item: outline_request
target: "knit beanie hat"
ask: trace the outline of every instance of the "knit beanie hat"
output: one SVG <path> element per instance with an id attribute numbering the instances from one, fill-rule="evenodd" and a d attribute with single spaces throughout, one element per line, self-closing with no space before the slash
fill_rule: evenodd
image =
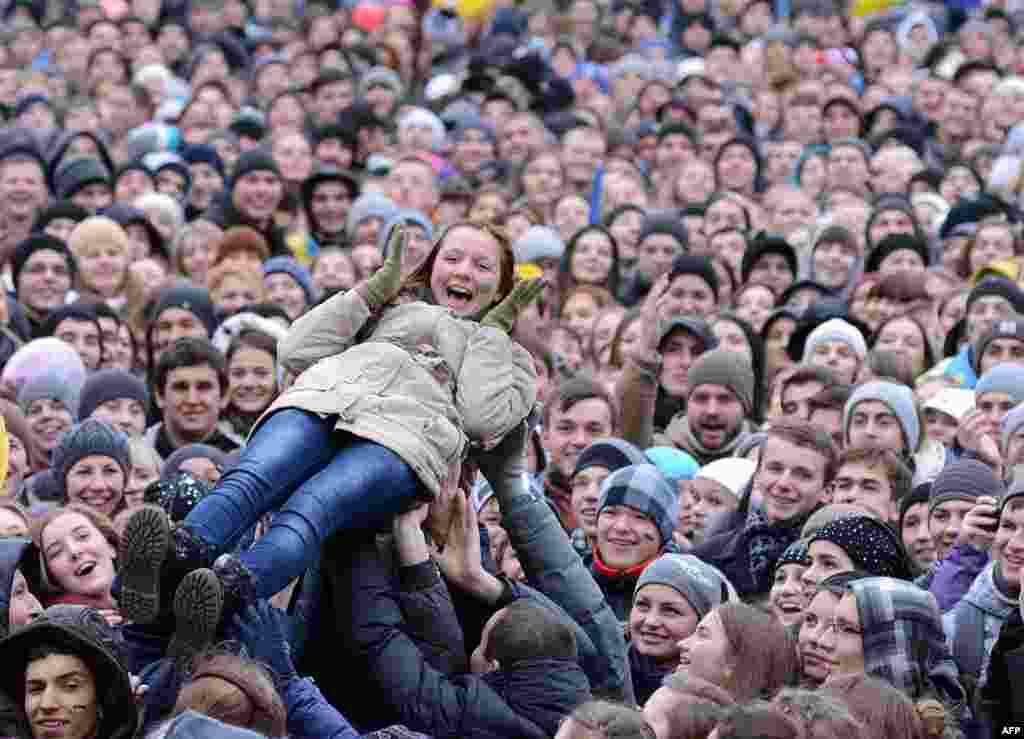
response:
<path id="1" fill-rule="evenodd" d="M 183 446 L 174 451 L 164 462 L 161 472 L 161 478 L 168 479 L 179 474 L 181 465 L 189 459 L 202 458 L 208 459 L 219 471 L 224 472 L 230 465 L 228 454 L 213 446 L 206 444 L 197 443 Z"/>
<path id="2" fill-rule="evenodd" d="M 644 569 L 637 581 L 634 595 L 647 585 L 655 584 L 667 586 L 675 590 L 683 596 L 697 615 L 698 620 L 702 619 L 712 610 L 723 602 L 723 582 L 717 571 L 693 555 L 668 553 L 662 555 Z"/>
<path id="3" fill-rule="evenodd" d="M 946 387 L 942 389 L 931 398 L 922 406 L 922 410 L 934 410 L 946 414 L 958 422 L 971 410 L 975 409 L 975 391 L 961 388 Z"/>
<path id="4" fill-rule="evenodd" d="M 630 442 L 616 438 L 603 438 L 593 443 L 581 452 L 573 472 L 573 476 L 591 467 L 599 466 L 607 468 L 611 472 L 632 465 L 644 464 L 649 462 L 642 451 Z"/>
<path id="5" fill-rule="evenodd" d="M 106 216 L 91 216 L 77 225 L 68 236 L 68 246 L 72 254 L 80 254 L 93 248 L 99 246 L 113 245 L 125 253 L 130 253 L 130 243 L 127 233 L 118 223 Z"/>
<path id="6" fill-rule="evenodd" d="M 1024 477 L 1018 476 L 1013 482 L 1003 497 L 999 500 L 999 516 L 1001 517 L 1003 511 L 1013 498 L 1017 498 L 1024 497 Z"/>
<path id="7" fill-rule="evenodd" d="M 128 438 L 123 432 L 95 419 L 87 419 L 74 427 L 62 437 L 53 454 L 54 479 L 64 497 L 66 494 L 66 477 L 71 468 L 83 458 L 94 455 L 110 457 L 121 467 L 127 481 L 131 468 L 131 458 Z"/>
<path id="8" fill-rule="evenodd" d="M 929 504 L 933 483 L 931 482 L 925 482 L 914 487 L 911 492 L 900 499 L 898 523 L 897 530 L 903 532 L 904 520 L 910 508 L 921 503 Z"/>
<path id="9" fill-rule="evenodd" d="M 127 399 L 138 401 L 144 410 L 149 408 L 149 396 L 145 383 L 137 376 L 127 371 L 116 369 L 104 369 L 90 375 L 81 389 L 78 410 L 78 418 L 87 419 L 102 404 L 112 400 Z"/>
<path id="10" fill-rule="evenodd" d="M 637 240 L 638 246 L 651 235 L 658 234 L 666 234 L 673 237 L 679 244 L 682 249 L 688 248 L 688 231 L 684 222 L 675 211 L 654 211 L 647 214 L 641 226 L 641 230 Z"/>
<path id="11" fill-rule="evenodd" d="M 878 272 L 881 264 L 884 259 L 893 253 L 904 250 L 912 251 L 921 256 L 925 267 L 929 265 L 929 253 L 927 244 L 915 236 L 899 233 L 901 234 L 890 234 L 877 243 L 868 255 L 865 265 L 865 272 L 871 273 Z"/>
<path id="12" fill-rule="evenodd" d="M 378 233 L 378 245 L 382 258 L 386 259 L 388 255 L 388 248 L 393 229 L 400 226 L 419 226 L 424 232 L 427 240 L 433 242 L 434 236 L 434 226 L 427 216 L 419 210 L 408 208 L 402 208 L 395 213 L 383 226 Z"/>
<path id="13" fill-rule="evenodd" d="M 1003 417 L 1000 427 L 1001 433 L 1001 452 L 1005 455 L 1008 450 L 1010 440 L 1017 431 L 1024 427 L 1024 404 L 1019 404 Z"/>
<path id="14" fill-rule="evenodd" d="M 89 211 L 67 200 L 57 200 L 47 207 L 40 211 L 32 228 L 33 232 L 43 232 L 50 223 L 57 220 L 68 220 L 78 223 L 89 217 Z"/>
<path id="15" fill-rule="evenodd" d="M 302 288 L 308 307 L 316 304 L 319 298 L 319 292 L 313 282 L 312 276 L 308 269 L 292 257 L 279 256 L 266 260 L 263 265 L 263 273 L 264 277 L 274 274 L 281 273 L 287 274 Z"/>
<path id="16" fill-rule="evenodd" d="M 36 400 L 55 400 L 61 402 L 70 413 L 73 421 L 78 419 L 79 396 L 81 384 L 73 384 L 68 382 L 66 377 L 57 372 L 46 371 L 29 379 L 21 388 L 17 397 L 17 403 L 22 412 L 28 415 L 29 406 Z"/>
<path id="17" fill-rule="evenodd" d="M 205 289 L 184 285 L 179 285 L 166 288 L 158 294 L 155 304 L 150 314 L 149 327 L 150 332 L 164 311 L 171 308 L 179 308 L 193 313 L 207 328 L 208 335 L 212 336 L 217 324 L 214 306 L 208 293 Z"/>
<path id="18" fill-rule="evenodd" d="M 259 171 L 268 171 L 280 178 L 280 170 L 272 157 L 260 148 L 256 147 L 243 152 L 239 157 L 236 163 L 228 190 L 232 191 L 239 180 L 248 174 Z"/>
<path id="19" fill-rule="evenodd" d="M 679 506 L 678 495 L 653 464 L 641 464 L 627 466 L 610 474 L 602 484 L 597 513 L 599 518 L 603 509 L 609 506 L 626 506 L 632 508 L 653 521 L 659 531 L 662 547 L 670 542 L 679 518 Z"/>
<path id="20" fill-rule="evenodd" d="M 3 367 L 1 379 L 18 394 L 31 379 L 44 375 L 53 375 L 58 383 L 78 389 L 84 383 L 86 375 L 85 367 L 79 354 L 71 345 L 55 337 L 43 337 L 29 342 L 15 352 Z M 68 408 L 74 412 L 78 408 L 77 397 L 74 405 Z"/>
<path id="21" fill-rule="evenodd" d="M 963 501 L 973 503 L 981 496 L 990 496 L 999 500 L 1005 492 L 1005 486 L 995 475 L 989 466 L 975 459 L 962 459 L 952 464 L 945 466 L 933 482 L 929 502 L 929 514 L 940 504 L 950 501 Z"/>
<path id="22" fill-rule="evenodd" d="M 93 157 L 85 156 L 81 157 L 73 157 L 62 164 L 57 171 L 54 178 L 55 195 L 59 199 L 68 199 L 87 186 L 95 183 L 111 184 L 111 174 L 101 161 Z"/>
<path id="23" fill-rule="evenodd" d="M 993 340 L 1000 338 L 1010 338 L 1024 341 L 1024 316 L 1017 315 L 997 321 L 988 332 L 981 337 L 976 344 L 973 359 L 973 368 L 977 374 L 980 374 L 981 364 L 986 350 Z"/>
<path id="24" fill-rule="evenodd" d="M 17 291 L 20 274 L 30 257 L 38 251 L 47 250 L 57 253 L 63 257 L 67 265 L 70 274 L 73 280 L 77 267 L 76 262 L 67 245 L 62 240 L 45 233 L 33 233 L 17 245 L 11 259 L 11 267 L 12 283 Z"/>
<path id="25" fill-rule="evenodd" d="M 742 258 L 741 267 L 741 276 L 744 283 L 748 282 L 752 271 L 761 258 L 769 254 L 777 254 L 783 256 L 795 280 L 799 273 L 799 267 L 797 255 L 795 249 L 782 236 L 762 234 L 749 241 Z"/>
<path id="26" fill-rule="evenodd" d="M 373 192 L 368 192 L 361 195 L 353 201 L 348 213 L 346 225 L 346 233 L 350 242 L 354 243 L 357 230 L 360 225 L 369 218 L 379 218 L 385 224 L 400 208 L 389 198 L 379 193 Z"/>
<path id="27" fill-rule="evenodd" d="M 690 394 L 698 387 L 707 384 L 721 385 L 732 391 L 743 407 L 745 413 L 749 415 L 753 406 L 753 400 L 755 380 L 753 370 L 749 362 L 742 354 L 721 349 L 717 349 L 703 354 L 693 363 L 688 371 L 687 380 Z"/>
<path id="28" fill-rule="evenodd" d="M 718 300 L 719 284 L 718 279 L 711 261 L 708 257 L 685 254 L 675 257 L 669 277 L 669 284 L 680 276 L 690 274 L 698 276 L 707 283 L 715 297 L 716 302 Z"/>
<path id="29" fill-rule="evenodd" d="M 392 91 L 396 97 L 401 98 L 404 94 L 404 86 L 399 75 L 388 67 L 381 66 L 377 66 L 368 70 L 361 75 L 358 93 L 358 97 L 364 97 L 369 90 L 374 87 L 385 87 Z"/>
<path id="30" fill-rule="evenodd" d="M 190 165 L 199 163 L 207 164 L 214 169 L 223 177 L 225 173 L 225 164 L 215 148 L 207 144 L 195 143 L 197 144 L 188 144 L 181 149 L 180 156 L 185 163 Z"/>
<path id="31" fill-rule="evenodd" d="M 655 465 L 668 482 L 678 489 L 678 482 L 691 480 L 700 468 L 699 463 L 689 453 L 674 447 L 652 447 L 645 451 L 646 460 Z"/>
<path id="32" fill-rule="evenodd" d="M 710 480 L 718 483 L 739 500 L 746 486 L 750 483 L 757 466 L 753 460 L 737 457 L 730 457 L 713 461 L 703 466 L 694 478 Z"/>
<path id="33" fill-rule="evenodd" d="M 859 360 L 863 361 L 867 355 L 867 346 L 863 335 L 859 329 L 843 319 L 833 318 L 817 326 L 806 338 L 803 356 L 808 357 L 812 356 L 817 345 L 827 342 L 837 341 L 847 344 Z"/>
<path id="34" fill-rule="evenodd" d="M 1006 299 L 1012 307 L 1014 313 L 1024 314 L 1024 293 L 1012 282 L 1006 279 L 997 277 L 989 277 L 980 281 L 969 293 L 966 304 L 966 313 L 970 312 L 971 305 L 979 298 L 992 296 Z"/>
<path id="35" fill-rule="evenodd" d="M 811 561 L 809 551 L 808 541 L 804 539 L 798 539 L 787 547 L 776 563 L 776 569 L 787 564 L 798 564 L 807 567 L 811 566 Z"/>
<path id="36" fill-rule="evenodd" d="M 975 388 L 976 403 L 985 394 L 993 392 L 1005 393 L 1017 404 L 1024 402 L 1024 367 L 1014 363 L 1002 363 L 993 367 L 980 377 Z"/>
<path id="37" fill-rule="evenodd" d="M 531 226 L 513 243 L 513 250 L 518 264 L 535 263 L 542 259 L 554 259 L 561 260 L 566 248 L 566 244 L 555 229 L 544 226 Z"/>
<path id="38" fill-rule="evenodd" d="M 908 580 L 912 578 L 911 566 L 903 549 L 901 540 L 890 526 L 870 516 L 850 516 L 839 518 L 823 527 L 808 540 L 808 546 L 819 540 L 827 541 L 836 545 L 848 554 L 857 569 L 866 571 L 874 575 Z"/>
<path id="39" fill-rule="evenodd" d="M 908 450 L 912 453 L 917 450 L 921 439 L 920 424 L 913 392 L 909 387 L 888 381 L 872 381 L 859 386 L 849 398 L 844 408 L 843 421 L 844 438 L 849 439 L 849 429 L 855 407 L 863 401 L 879 401 L 885 404 L 897 418 L 901 426 Z"/>

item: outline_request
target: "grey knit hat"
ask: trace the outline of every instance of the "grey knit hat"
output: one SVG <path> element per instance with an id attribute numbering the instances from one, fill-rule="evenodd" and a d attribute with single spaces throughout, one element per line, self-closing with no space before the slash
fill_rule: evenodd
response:
<path id="1" fill-rule="evenodd" d="M 361 76 L 358 93 L 358 97 L 365 97 L 366 93 L 373 87 L 385 87 L 391 90 L 397 98 L 401 98 L 404 94 L 404 86 L 398 74 L 389 68 L 382 66 L 378 66 L 370 69 Z"/>
<path id="2" fill-rule="evenodd" d="M 602 484 L 597 513 L 599 518 L 603 509 L 609 506 L 627 506 L 639 512 L 653 521 L 660 532 L 662 547 L 670 542 L 679 518 L 679 497 L 653 464 L 639 464 L 622 468 L 609 475 Z"/>
<path id="3" fill-rule="evenodd" d="M 989 466 L 975 459 L 963 459 L 945 467 L 934 480 L 929 499 L 929 513 L 942 503 L 953 501 L 961 501 L 973 503 L 981 496 L 989 496 L 999 499 L 1004 495 L 1005 487 Z"/>
<path id="4" fill-rule="evenodd" d="M 1024 402 L 1024 369 L 1019 365 L 1011 363 L 1002 363 L 993 367 L 980 377 L 975 387 L 975 396 L 976 400 L 988 393 L 995 392 L 1005 393 L 1017 404 Z"/>
<path id="5" fill-rule="evenodd" d="M 687 380 L 690 394 L 700 385 L 711 384 L 724 386 L 733 392 L 742 405 L 746 414 L 750 414 L 753 406 L 755 380 L 752 367 L 743 355 L 723 349 L 718 349 L 704 353 L 688 369 Z"/>
<path id="6" fill-rule="evenodd" d="M 566 248 L 565 244 L 558 232 L 551 228 L 544 226 L 531 226 L 513 243 L 513 250 L 518 264 L 535 263 L 542 259 L 552 259 L 561 260 Z"/>
<path id="7" fill-rule="evenodd" d="M 73 421 L 78 419 L 78 415 L 80 386 L 74 385 L 67 382 L 67 378 L 60 374 L 48 371 L 27 380 L 18 393 L 17 402 L 20 409 L 27 415 L 29 407 L 34 401 L 43 399 L 56 400 L 62 403 L 71 414 Z"/>
<path id="8" fill-rule="evenodd" d="M 844 437 L 848 440 L 850 424 L 855 407 L 863 401 L 879 401 L 887 405 L 900 422 L 909 451 L 916 451 L 920 442 L 920 423 L 913 392 L 909 387 L 888 381 L 872 381 L 859 386 L 848 400 L 844 409 L 843 420 Z"/>
<path id="9" fill-rule="evenodd" d="M 696 613 L 699 620 L 723 602 L 724 583 L 716 570 L 694 556 L 671 553 L 662 555 L 648 566 L 638 578 L 634 594 L 647 585 L 655 584 L 664 585 L 677 591 L 684 597 Z"/>
<path id="10" fill-rule="evenodd" d="M 54 187 L 57 199 L 68 200 L 79 191 L 90 184 L 101 183 L 111 185 L 111 174 L 104 164 L 98 159 L 91 157 L 74 157 L 63 164 L 57 171 L 54 178 Z"/>
<path id="11" fill-rule="evenodd" d="M 88 377 L 81 391 L 78 409 L 78 418 L 89 418 L 99 406 L 111 400 L 128 399 L 138 401 L 144 409 L 148 409 L 149 395 L 145 383 L 137 376 L 127 371 L 116 369 L 105 369 L 94 373 Z"/>
<path id="12" fill-rule="evenodd" d="M 114 460 L 122 468 L 126 481 L 131 471 L 131 457 L 128 437 L 122 432 L 104 423 L 94 419 L 86 419 L 64 435 L 53 453 L 53 467 L 55 481 L 62 495 L 66 496 L 66 478 L 69 471 L 79 460 L 92 455 L 105 456 Z"/>
<path id="13" fill-rule="evenodd" d="M 853 325 L 841 319 L 833 318 L 816 327 L 806 338 L 803 356 L 808 357 L 812 356 L 817 345 L 826 342 L 837 341 L 847 344 L 857 357 L 862 361 L 867 357 L 867 346 L 863 334 Z"/>
<path id="14" fill-rule="evenodd" d="M 978 340 L 973 355 L 973 368 L 977 374 L 981 374 L 981 364 L 985 353 L 992 341 L 999 338 L 1010 338 L 1024 341 L 1024 316 L 1015 315 L 996 322 L 989 331 Z"/>

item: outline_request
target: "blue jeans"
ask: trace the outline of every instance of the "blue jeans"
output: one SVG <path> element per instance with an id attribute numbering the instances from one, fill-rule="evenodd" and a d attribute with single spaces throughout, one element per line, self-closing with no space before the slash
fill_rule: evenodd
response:
<path id="1" fill-rule="evenodd" d="M 335 531 L 356 529 L 374 530 L 390 522 L 394 515 L 407 510 L 418 495 L 418 480 L 412 469 L 395 453 L 380 444 L 334 430 L 335 420 L 297 409 L 282 409 L 265 420 L 243 450 L 239 462 L 222 477 L 212 493 L 197 504 L 184 521 L 186 527 L 220 552 L 233 550 L 245 532 L 267 513 L 280 507 L 264 535 L 240 557 L 256 578 L 257 597 L 266 598 L 283 589 L 319 558 L 323 542 Z"/>

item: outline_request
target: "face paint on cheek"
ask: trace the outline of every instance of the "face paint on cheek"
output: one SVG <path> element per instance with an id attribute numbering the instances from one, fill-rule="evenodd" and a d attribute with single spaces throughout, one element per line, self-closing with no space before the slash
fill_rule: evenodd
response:
<path id="1" fill-rule="evenodd" d="M 497 283 L 493 281 L 489 280 L 484 280 L 479 283 L 479 289 L 480 293 L 484 294 L 488 294 L 496 291 L 497 287 Z"/>

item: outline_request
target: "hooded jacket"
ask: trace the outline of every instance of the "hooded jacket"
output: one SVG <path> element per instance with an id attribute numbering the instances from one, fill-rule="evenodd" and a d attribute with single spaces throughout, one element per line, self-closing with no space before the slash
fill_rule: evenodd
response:
<path id="1" fill-rule="evenodd" d="M 101 714 L 96 739 L 131 739 L 137 731 L 139 718 L 129 674 L 116 658 L 94 635 L 83 629 L 54 622 L 44 616 L 31 624 L 20 629 L 0 641 L 0 662 L 5 666 L 0 677 L 0 690 L 20 707 L 24 699 L 24 679 L 31 651 L 43 644 L 55 645 L 82 659 L 91 670 L 95 683 Z M 19 708 L 19 719 L 23 729 L 22 735 L 31 736 L 27 718 Z"/>
<path id="2" fill-rule="evenodd" d="M 969 617 L 966 613 L 970 608 L 979 611 L 983 619 L 983 643 L 976 646 L 984 656 L 982 662 L 980 673 L 969 677 L 981 679 L 987 674 L 989 657 L 998 637 L 1003 624 L 1018 605 L 999 593 L 994 580 L 995 563 L 991 561 L 977 577 L 971 587 L 954 609 L 943 615 L 943 627 L 950 650 L 956 655 L 958 637 L 963 638 L 961 634 Z"/>
<path id="3" fill-rule="evenodd" d="M 457 484 L 460 465 L 469 442 L 501 438 L 530 413 L 536 399 L 536 375 L 531 355 L 500 330 L 455 317 L 445 308 L 420 302 L 387 307 L 374 322 L 368 305 L 356 290 L 334 296 L 298 319 L 279 346 L 279 364 L 299 377 L 265 412 L 254 428 L 277 409 L 294 408 L 337 417 L 335 428 L 388 447 L 412 467 L 432 498 L 447 484 Z"/>
<path id="4" fill-rule="evenodd" d="M 11 593 L 15 571 L 21 568 L 28 582 L 38 581 L 34 573 L 38 570 L 38 552 L 33 542 L 27 539 L 14 538 L 0 539 L 0 635 L 7 636 L 9 629 L 9 613 Z"/>

